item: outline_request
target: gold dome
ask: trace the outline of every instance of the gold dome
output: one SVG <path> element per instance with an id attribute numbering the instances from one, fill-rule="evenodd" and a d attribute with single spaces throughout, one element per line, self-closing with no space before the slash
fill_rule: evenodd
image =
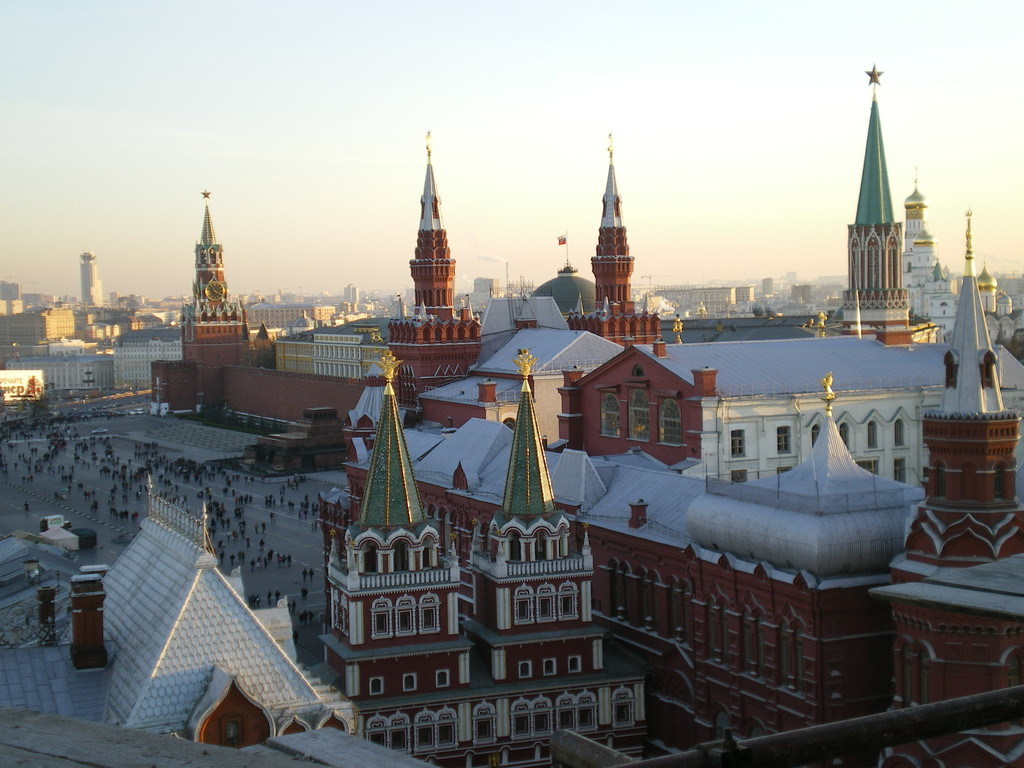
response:
<path id="1" fill-rule="evenodd" d="M 936 246 L 936 239 L 926 228 L 922 228 L 922 230 L 918 233 L 913 242 L 915 246 Z"/>
<path id="2" fill-rule="evenodd" d="M 922 209 L 927 208 L 927 200 L 924 195 L 919 192 L 916 183 L 914 191 L 906 200 L 905 203 L 905 209 L 909 210 Z"/>
<path id="3" fill-rule="evenodd" d="M 988 270 L 986 264 L 977 279 L 978 290 L 995 291 L 998 285 L 998 281 L 994 277 Z"/>

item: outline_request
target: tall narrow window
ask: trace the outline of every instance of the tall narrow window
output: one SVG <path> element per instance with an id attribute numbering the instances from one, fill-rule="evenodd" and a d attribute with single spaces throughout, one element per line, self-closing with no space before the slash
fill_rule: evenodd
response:
<path id="1" fill-rule="evenodd" d="M 649 440 L 649 407 L 646 392 L 641 389 L 633 389 L 629 397 L 629 438 L 636 440 Z"/>
<path id="2" fill-rule="evenodd" d="M 678 404 L 672 400 L 664 400 L 661 405 L 659 411 L 659 442 L 664 443 L 678 445 L 682 443 L 681 417 Z"/>
<path id="3" fill-rule="evenodd" d="M 1006 474 L 1004 466 L 1000 464 L 995 466 L 993 474 L 993 498 L 996 500 L 1002 500 L 1006 498 L 1005 489 L 1005 480 Z"/>
<path id="4" fill-rule="evenodd" d="M 849 448 L 849 428 L 847 424 L 843 421 L 838 428 L 840 437 L 845 445 Z"/>
<path id="5" fill-rule="evenodd" d="M 791 437 L 791 430 L 789 426 L 779 426 L 777 429 L 777 454 L 788 454 L 792 452 Z"/>
<path id="6" fill-rule="evenodd" d="M 730 449 L 732 457 L 743 457 L 745 454 L 745 431 L 737 429 L 730 432 Z"/>
<path id="7" fill-rule="evenodd" d="M 893 479 L 904 484 L 906 481 L 906 459 L 901 457 L 893 459 Z"/>
<path id="8" fill-rule="evenodd" d="M 605 436 L 620 437 L 620 406 L 617 397 L 614 393 L 607 393 L 603 395 L 601 402 L 601 434 Z"/>
<path id="9" fill-rule="evenodd" d="M 811 429 L 811 443 L 813 447 L 820 435 L 821 428 L 819 424 L 814 424 Z"/>
<path id="10" fill-rule="evenodd" d="M 933 471 L 934 487 L 935 497 L 942 498 L 946 496 L 946 487 L 945 468 L 942 463 L 937 463 L 935 466 Z"/>
<path id="11" fill-rule="evenodd" d="M 868 448 L 878 448 L 878 424 L 873 420 L 867 424 L 867 442 Z"/>
<path id="12" fill-rule="evenodd" d="M 905 427 L 903 419 L 897 419 L 894 423 L 894 444 L 897 446 L 905 446 Z"/>

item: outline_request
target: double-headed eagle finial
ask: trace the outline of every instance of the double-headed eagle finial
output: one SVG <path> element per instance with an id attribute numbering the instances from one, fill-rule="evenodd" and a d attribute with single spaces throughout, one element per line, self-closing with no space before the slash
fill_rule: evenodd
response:
<path id="1" fill-rule="evenodd" d="M 402 363 L 393 354 L 390 349 L 386 349 L 380 356 L 377 363 L 381 370 L 385 381 L 389 383 L 394 379 L 395 373 Z"/>
<path id="2" fill-rule="evenodd" d="M 512 360 L 525 380 L 530 376 L 537 361 L 536 357 L 530 353 L 528 349 L 520 349 L 518 355 Z"/>

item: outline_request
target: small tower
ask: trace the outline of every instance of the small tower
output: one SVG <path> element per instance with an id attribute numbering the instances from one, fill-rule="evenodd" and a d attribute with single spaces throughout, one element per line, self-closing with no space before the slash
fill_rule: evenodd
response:
<path id="1" fill-rule="evenodd" d="M 621 213 L 621 198 L 618 191 L 614 165 L 612 138 L 609 134 L 609 163 L 606 187 L 602 203 L 602 214 L 596 251 L 591 261 L 596 286 L 595 295 L 596 310 L 586 315 L 576 312 L 568 314 L 567 323 L 572 330 L 587 330 L 604 338 L 620 343 L 630 342 L 644 344 L 652 343 L 660 336 L 660 322 L 657 315 L 648 313 L 645 308 L 638 312 L 631 296 L 631 279 L 634 258 L 630 255 L 626 232 Z"/>
<path id="2" fill-rule="evenodd" d="M 222 405 L 224 397 L 223 366 L 242 364 L 245 360 L 249 341 L 245 310 L 241 302 L 230 297 L 224 273 L 223 248 L 216 239 L 208 201 L 205 207 L 201 236 L 195 247 L 195 275 L 192 288 L 192 302 L 183 306 L 182 327 L 182 359 L 195 363 L 195 410 L 201 410 L 206 405 Z M 210 193 L 203 191 L 203 198 L 208 200 Z"/>
<path id="3" fill-rule="evenodd" d="M 358 703 L 364 719 L 374 712 L 373 701 L 400 697 L 412 701 L 469 686 L 469 643 L 460 638 L 457 607 L 461 573 L 453 547 L 447 551 L 436 526 L 425 518 L 398 414 L 393 382 L 400 363 L 388 350 L 379 361 L 385 384 L 376 439 L 363 486 L 352 483 L 352 504 L 356 522 L 346 529 L 329 528 L 327 592 L 330 634 L 325 637 L 327 660 L 343 679 L 348 696 Z M 396 656 L 409 656 L 396 665 Z"/>
<path id="4" fill-rule="evenodd" d="M 913 579 L 925 567 L 966 567 L 1024 552 L 1024 520 L 1015 487 L 1016 463 L 1014 450 L 1019 439 L 1019 415 L 1004 408 L 999 385 L 997 355 L 989 336 L 980 294 L 972 244 L 971 215 L 968 211 L 964 276 L 949 352 L 945 353 L 945 387 L 939 409 L 922 415 L 923 438 L 930 453 L 926 503 L 919 510 L 907 540 L 906 559 L 920 565 L 909 569 L 902 578 Z"/>
<path id="5" fill-rule="evenodd" d="M 557 674 L 564 679 L 575 675 L 592 674 L 603 669 L 599 630 L 592 624 L 591 603 L 592 558 L 586 533 L 580 551 L 574 551 L 568 517 L 556 509 L 541 436 L 538 431 L 529 380 L 536 358 L 525 349 L 514 359 L 523 379 L 501 511 L 494 512 L 488 529 L 476 538 L 471 564 L 475 573 L 477 603 L 473 622 L 466 623 L 467 632 L 489 655 L 494 680 L 513 682 Z M 556 656 L 536 640 L 555 632 L 564 635 Z"/>
<path id="6" fill-rule="evenodd" d="M 901 253 L 902 226 L 894 220 L 877 100 L 877 93 L 873 93 L 864 163 L 855 222 L 848 226 L 848 254 L 849 288 L 844 292 L 843 309 L 849 333 L 857 333 L 860 323 L 886 344 L 905 344 L 910 342 L 908 293 L 903 287 Z M 881 73 L 875 68 L 868 73 L 871 85 L 878 85 Z"/>
<path id="7" fill-rule="evenodd" d="M 480 347 L 480 325 L 468 306 L 461 307 L 457 313 L 454 306 L 455 261 L 451 256 L 440 212 L 440 203 L 431 158 L 430 133 L 427 137 L 427 164 L 416 249 L 409 266 L 414 283 L 415 307 L 412 316 L 393 319 L 389 325 L 389 348 L 405 362 L 397 375 L 399 400 L 404 407 L 417 408 L 419 394 L 467 375 L 469 367 L 476 362 Z"/>

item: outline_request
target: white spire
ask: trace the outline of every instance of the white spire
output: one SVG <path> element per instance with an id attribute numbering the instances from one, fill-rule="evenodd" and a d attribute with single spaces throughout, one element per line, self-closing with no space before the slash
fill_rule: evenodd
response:
<path id="1" fill-rule="evenodd" d="M 621 216 L 621 203 L 618 192 L 613 159 L 612 135 L 609 133 L 609 165 L 606 189 L 603 199 L 603 213 L 600 228 L 619 228 L 623 227 Z"/>
<path id="2" fill-rule="evenodd" d="M 966 249 L 964 274 L 947 361 L 946 387 L 943 393 L 940 409 L 942 413 L 952 414 L 998 413 L 1004 410 L 1000 392 L 996 354 L 991 343 L 977 282 L 972 243 L 971 211 L 967 211 Z"/>

